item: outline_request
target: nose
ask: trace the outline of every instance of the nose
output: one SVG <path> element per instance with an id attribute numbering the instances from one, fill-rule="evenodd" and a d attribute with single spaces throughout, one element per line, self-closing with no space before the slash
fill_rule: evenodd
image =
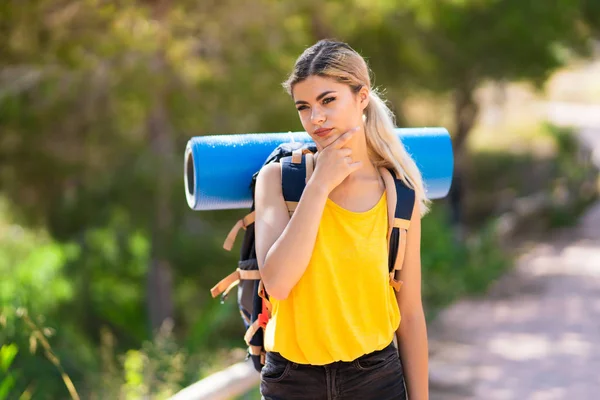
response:
<path id="1" fill-rule="evenodd" d="M 311 123 L 314 125 L 322 125 L 325 121 L 326 120 L 325 113 L 319 108 L 321 107 L 313 107 L 311 113 Z"/>

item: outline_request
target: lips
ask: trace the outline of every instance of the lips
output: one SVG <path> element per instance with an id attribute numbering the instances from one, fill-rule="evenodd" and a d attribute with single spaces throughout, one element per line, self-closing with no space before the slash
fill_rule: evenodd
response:
<path id="1" fill-rule="evenodd" d="M 320 128 L 315 131 L 314 134 L 320 137 L 323 137 L 330 133 L 333 129 L 334 128 Z"/>

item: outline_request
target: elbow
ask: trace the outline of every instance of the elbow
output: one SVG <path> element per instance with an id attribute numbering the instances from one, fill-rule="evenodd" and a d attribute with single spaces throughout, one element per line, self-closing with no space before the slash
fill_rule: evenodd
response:
<path id="1" fill-rule="evenodd" d="M 291 288 L 287 287 L 286 283 L 280 279 L 268 273 L 269 269 L 266 264 L 261 274 L 261 278 L 266 291 L 269 297 L 280 301 L 286 299 L 289 295 Z"/>
<path id="2" fill-rule="evenodd" d="M 426 326 L 426 320 L 423 309 L 415 310 L 411 312 L 402 313 L 402 317 L 401 322 L 398 328 L 398 332 L 400 335 L 412 332 L 416 329 Z"/>
<path id="3" fill-rule="evenodd" d="M 425 316 L 423 311 L 417 311 L 419 312 L 415 312 L 402 315 L 402 322 L 406 325 L 422 324 L 425 320 Z"/>
<path id="4" fill-rule="evenodd" d="M 289 295 L 291 289 L 287 288 L 283 282 L 274 282 L 263 277 L 263 284 L 269 297 L 269 298 L 273 298 L 280 301 L 286 299 Z"/>
<path id="5" fill-rule="evenodd" d="M 279 301 L 286 300 L 289 295 L 290 291 L 288 290 L 281 289 L 277 289 L 274 291 L 269 291 L 267 288 L 267 292 L 270 298 L 273 298 Z"/>

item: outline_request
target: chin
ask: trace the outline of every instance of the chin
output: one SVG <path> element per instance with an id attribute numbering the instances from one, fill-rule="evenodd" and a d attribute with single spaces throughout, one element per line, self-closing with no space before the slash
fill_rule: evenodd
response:
<path id="1" fill-rule="evenodd" d="M 334 142 L 339 136 L 340 135 L 331 135 L 324 138 L 318 137 L 313 137 L 313 141 L 318 145 L 316 146 L 321 148 L 321 149 L 325 148 Z"/>

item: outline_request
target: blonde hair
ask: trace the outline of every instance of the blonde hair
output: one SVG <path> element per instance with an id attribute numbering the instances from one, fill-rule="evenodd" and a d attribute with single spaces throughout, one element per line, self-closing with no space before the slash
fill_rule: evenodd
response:
<path id="1" fill-rule="evenodd" d="M 399 139 L 395 131 L 395 116 L 386 103 L 371 86 L 370 72 L 367 64 L 363 57 L 345 43 L 329 40 L 321 40 L 303 52 L 297 60 L 293 71 L 283 85 L 287 92 L 292 95 L 293 86 L 311 76 L 317 75 L 334 79 L 338 82 L 347 84 L 355 95 L 365 86 L 369 89 L 369 103 L 365 110 L 366 121 L 365 126 L 366 138 L 369 156 L 376 168 L 383 167 L 393 169 L 398 177 L 409 187 L 413 189 L 419 202 L 421 216 L 425 215 L 429 209 L 430 200 L 426 197 L 426 190 L 421 173 L 416 164 Z"/>

